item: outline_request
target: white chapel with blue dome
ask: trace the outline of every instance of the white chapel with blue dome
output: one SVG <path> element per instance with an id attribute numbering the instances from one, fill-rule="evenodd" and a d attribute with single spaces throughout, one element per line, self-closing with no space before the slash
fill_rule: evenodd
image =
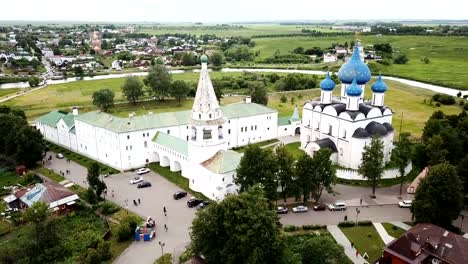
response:
<path id="1" fill-rule="evenodd" d="M 333 151 L 331 158 L 338 165 L 352 169 L 357 169 L 361 163 L 362 153 L 365 145 L 370 143 L 372 136 L 377 135 L 384 141 L 384 156 L 385 162 L 389 162 L 393 145 L 393 139 L 394 133 L 392 125 L 392 110 L 384 104 L 385 93 L 388 88 L 381 76 L 369 87 L 371 91 L 366 91 L 366 86 L 370 85 L 371 75 L 369 68 L 361 59 L 358 45 L 356 46 L 352 56 L 339 70 L 338 75 L 341 82 L 341 88 L 339 92 L 335 91 L 336 85 L 328 73 L 320 84 L 321 94 L 319 99 L 307 102 L 303 107 L 301 134 L 301 148 L 309 154 L 313 156 L 315 152 L 324 147 L 329 148 Z M 365 100 L 366 92 L 371 92 L 370 100 Z"/>

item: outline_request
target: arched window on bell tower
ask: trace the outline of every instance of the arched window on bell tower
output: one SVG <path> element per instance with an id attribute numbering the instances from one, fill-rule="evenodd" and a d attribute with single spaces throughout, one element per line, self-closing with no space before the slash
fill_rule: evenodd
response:
<path id="1" fill-rule="evenodd" d="M 223 127 L 222 126 L 218 126 L 218 137 L 219 139 L 223 139 Z"/>

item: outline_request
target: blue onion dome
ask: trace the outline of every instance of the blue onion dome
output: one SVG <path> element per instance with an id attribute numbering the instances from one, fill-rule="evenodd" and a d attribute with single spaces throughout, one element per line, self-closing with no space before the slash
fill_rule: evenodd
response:
<path id="1" fill-rule="evenodd" d="M 377 80 L 371 87 L 372 91 L 376 93 L 383 93 L 387 90 L 387 86 L 383 80 L 380 74 Z"/>
<path id="2" fill-rule="evenodd" d="M 362 89 L 358 84 L 356 78 L 352 81 L 351 85 L 346 88 L 346 94 L 349 96 L 360 96 L 362 93 Z"/>
<path id="3" fill-rule="evenodd" d="M 320 82 L 320 88 L 325 91 L 332 91 L 335 87 L 336 85 L 334 81 L 330 78 L 330 75 L 327 71 L 326 78 Z"/>
<path id="4" fill-rule="evenodd" d="M 342 66 L 339 71 L 338 74 L 339 79 L 344 83 L 349 84 L 356 78 L 357 84 L 361 85 L 367 83 L 371 78 L 371 73 L 367 65 L 363 61 L 362 63 L 359 53 L 359 49 L 357 45 L 354 49 L 353 55 L 350 60 L 343 65 Z"/>
<path id="5" fill-rule="evenodd" d="M 208 63 L 208 59 L 207 55 L 203 54 L 200 58 L 201 63 Z"/>

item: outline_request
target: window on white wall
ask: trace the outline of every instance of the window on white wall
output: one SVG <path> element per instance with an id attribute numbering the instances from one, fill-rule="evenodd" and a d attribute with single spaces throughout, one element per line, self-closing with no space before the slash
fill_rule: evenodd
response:
<path id="1" fill-rule="evenodd" d="M 130 135 L 127 135 L 127 139 L 130 139 Z"/>
<path id="2" fill-rule="evenodd" d="M 340 156 L 343 156 L 343 149 L 341 148 L 340 147 L 339 152 Z"/>
<path id="3" fill-rule="evenodd" d="M 203 132 L 203 139 L 212 139 L 212 134 L 210 129 L 204 129 Z"/>
<path id="4" fill-rule="evenodd" d="M 144 147 L 147 148 L 147 141 L 144 142 Z"/>
<path id="5" fill-rule="evenodd" d="M 332 135 L 332 125 L 329 125 L 329 129 L 328 134 L 331 135 Z"/>
<path id="6" fill-rule="evenodd" d="M 229 128 L 228 130 L 228 134 L 231 134 L 231 130 Z"/>

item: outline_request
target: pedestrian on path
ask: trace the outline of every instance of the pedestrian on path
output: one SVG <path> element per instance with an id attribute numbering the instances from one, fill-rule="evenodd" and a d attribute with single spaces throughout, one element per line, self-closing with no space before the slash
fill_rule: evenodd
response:
<path id="1" fill-rule="evenodd" d="M 138 205 L 136 201 L 134 199 L 133 201 L 134 205 L 137 206 Z"/>
<path id="2" fill-rule="evenodd" d="M 363 200 L 364 199 L 360 198 L 360 205 L 362 205 Z"/>
<path id="3" fill-rule="evenodd" d="M 165 205 L 163 208 L 164 215 L 167 216 L 167 211 Z"/>
<path id="4" fill-rule="evenodd" d="M 141 204 L 141 201 L 139 197 L 138 200 L 138 204 Z"/>
<path id="5" fill-rule="evenodd" d="M 356 257 L 360 256 L 359 255 L 359 253 L 357 249 L 356 250 Z"/>
<path id="6" fill-rule="evenodd" d="M 112 190 L 111 193 L 112 198 L 114 198 L 114 190 Z"/>
<path id="7" fill-rule="evenodd" d="M 168 228 L 166 224 L 164 224 L 165 231 L 167 232 L 168 230 Z"/>

